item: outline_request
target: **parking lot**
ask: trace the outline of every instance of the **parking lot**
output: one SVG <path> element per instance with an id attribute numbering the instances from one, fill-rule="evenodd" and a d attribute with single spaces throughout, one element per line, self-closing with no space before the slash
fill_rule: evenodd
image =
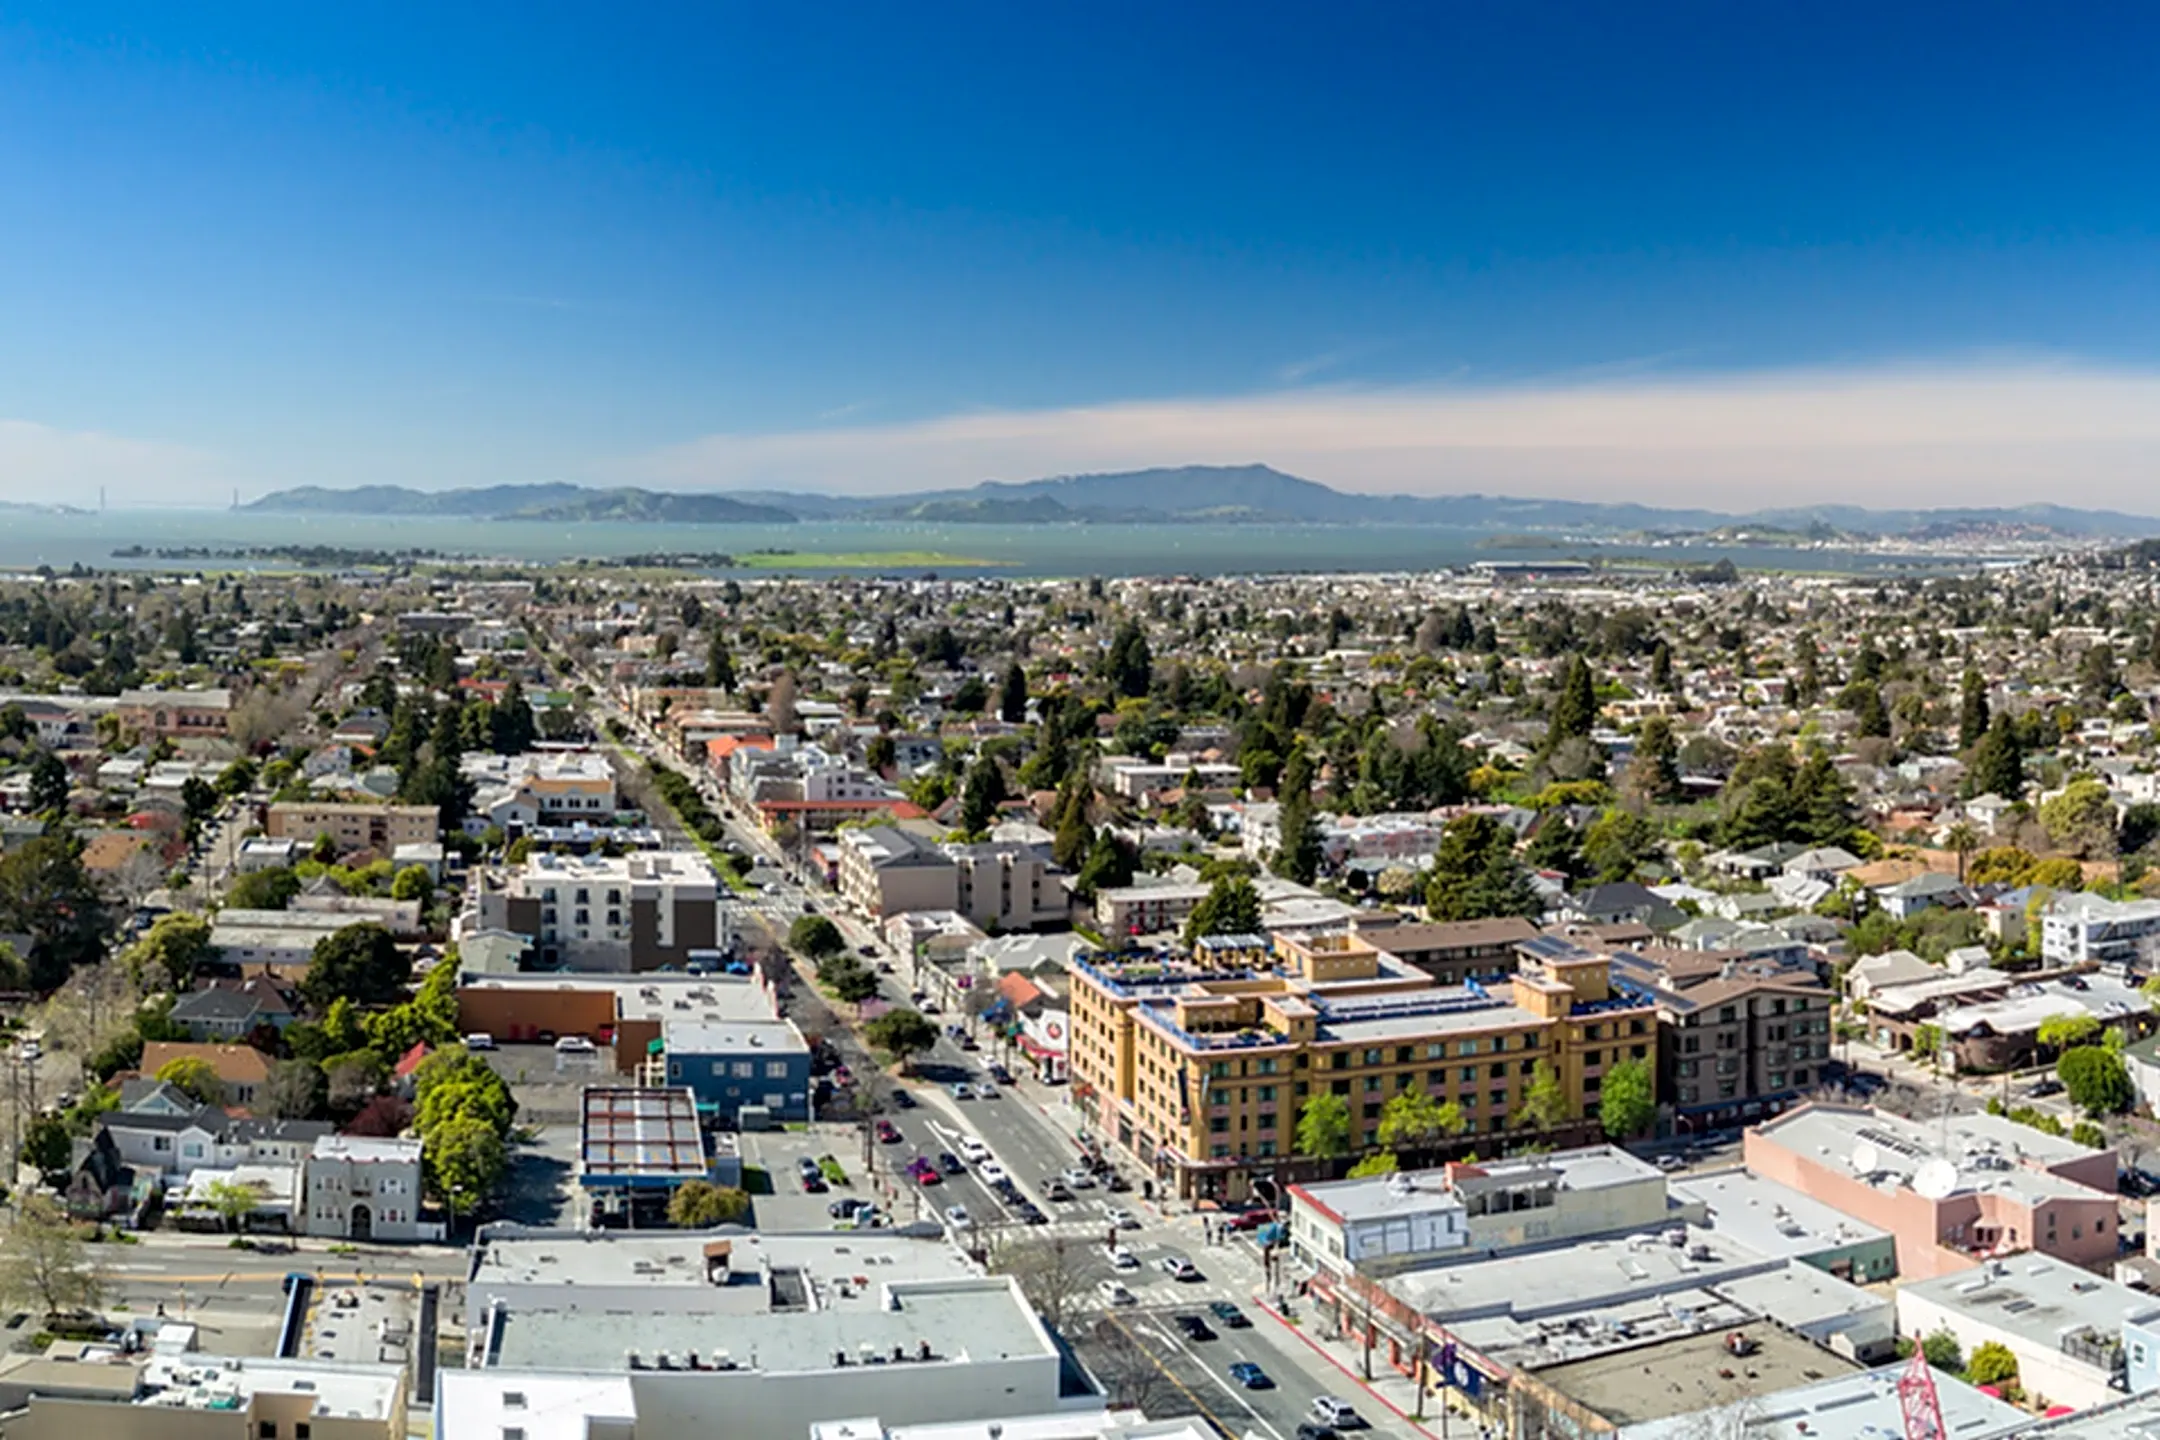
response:
<path id="1" fill-rule="evenodd" d="M 758 1227 L 777 1232 L 831 1229 L 836 1223 L 828 1208 L 833 1202 L 854 1196 L 886 1205 L 891 1193 L 882 1170 L 874 1176 L 866 1174 L 861 1158 L 861 1132 L 853 1125 L 816 1125 L 805 1131 L 744 1132 L 738 1136 L 745 1167 L 764 1171 L 772 1193 L 756 1192 L 754 1202 Z M 801 1181 L 801 1162 L 827 1156 L 837 1161 L 845 1180 L 839 1184 L 821 1177 L 825 1190 L 806 1194 Z M 912 1208 L 904 1199 L 900 1219 L 912 1219 Z"/>

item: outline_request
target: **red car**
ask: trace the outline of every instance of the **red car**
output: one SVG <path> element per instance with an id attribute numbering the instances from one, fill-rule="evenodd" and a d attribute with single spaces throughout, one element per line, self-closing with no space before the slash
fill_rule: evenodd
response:
<path id="1" fill-rule="evenodd" d="M 899 1143 L 902 1139 L 901 1133 L 897 1129 L 890 1121 L 881 1119 L 876 1122 L 875 1127 L 876 1137 L 880 1143 L 891 1144 Z"/>
<path id="2" fill-rule="evenodd" d="M 907 1166 L 907 1174 L 919 1185 L 925 1187 L 935 1186 L 942 1183 L 942 1177 L 935 1165 L 925 1158 L 919 1157 Z"/>
<path id="3" fill-rule="evenodd" d="M 1259 1208 L 1240 1212 L 1228 1222 L 1227 1228 L 1233 1232 L 1245 1232 L 1260 1228 L 1275 1221 L 1275 1214 L 1272 1209 Z"/>

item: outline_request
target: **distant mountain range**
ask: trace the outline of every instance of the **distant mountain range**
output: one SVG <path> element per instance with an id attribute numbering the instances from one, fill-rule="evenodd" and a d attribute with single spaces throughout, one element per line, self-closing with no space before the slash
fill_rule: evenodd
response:
<path id="1" fill-rule="evenodd" d="M 1777 532 L 1781 537 L 1844 538 L 1888 536 L 1941 539 L 1973 534 L 2038 538 L 2160 538 L 2160 518 L 2049 505 L 1878 511 L 1839 505 L 1789 507 L 1746 513 L 1472 494 L 1430 497 L 1347 493 L 1261 465 L 1183 467 L 978 484 L 969 488 L 872 497 L 769 491 L 703 494 L 545 484 L 425 491 L 392 485 L 336 490 L 310 486 L 274 492 L 240 508 L 257 513 L 425 516 L 558 522 L 615 521 L 684 524 L 783 524 L 805 519 L 1015 524 L 1212 523 L 1429 525 L 1498 532 L 1551 531 L 1650 534 Z"/>

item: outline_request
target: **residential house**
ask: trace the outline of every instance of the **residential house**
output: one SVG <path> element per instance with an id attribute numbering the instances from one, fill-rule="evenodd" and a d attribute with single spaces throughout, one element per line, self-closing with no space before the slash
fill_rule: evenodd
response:
<path id="1" fill-rule="evenodd" d="M 423 1143 L 417 1139 L 364 1137 L 327 1133 L 315 1139 L 302 1162 L 301 1231 L 308 1235 L 354 1241 L 420 1241 L 441 1239 L 442 1222 L 422 1218 Z"/>
<path id="2" fill-rule="evenodd" d="M 260 1090 L 268 1081 L 271 1061 L 265 1054 L 249 1045 L 154 1041 L 146 1043 L 139 1068 L 144 1075 L 154 1076 L 174 1061 L 191 1059 L 204 1061 L 216 1075 L 222 1087 L 223 1104 L 245 1108 L 254 1103 Z"/>

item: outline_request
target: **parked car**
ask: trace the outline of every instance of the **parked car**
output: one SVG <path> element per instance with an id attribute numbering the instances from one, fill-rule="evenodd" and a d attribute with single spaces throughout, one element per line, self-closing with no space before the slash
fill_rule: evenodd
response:
<path id="1" fill-rule="evenodd" d="M 1246 1389 L 1273 1389 L 1273 1382 L 1259 1365 L 1248 1361 L 1242 1361 L 1231 1364 L 1226 1371 L 1232 1379 Z"/>
<path id="2" fill-rule="evenodd" d="M 801 1187 L 804 1193 L 813 1194 L 826 1193 L 829 1188 L 822 1175 L 814 1171 L 802 1173 L 801 1180 Z"/>
<path id="3" fill-rule="evenodd" d="M 498 1047 L 492 1034 L 485 1032 L 476 1032 L 463 1037 L 464 1047 L 469 1051 L 495 1051 Z"/>
<path id="4" fill-rule="evenodd" d="M 979 1164 L 991 1158 L 991 1152 L 987 1144 L 977 1137 L 964 1135 L 958 1142 L 959 1153 L 970 1162 Z"/>
<path id="5" fill-rule="evenodd" d="M 1295 1440 L 1339 1440 L 1338 1432 L 1330 1427 L 1312 1422 L 1302 1422 L 1296 1427 Z"/>
<path id="6" fill-rule="evenodd" d="M 569 1035 L 557 1039 L 554 1048 L 558 1054 L 597 1054 L 597 1047 L 592 1041 L 581 1035 Z"/>
<path id="7" fill-rule="evenodd" d="M 987 1159 L 977 1164 L 977 1174 L 979 1178 L 994 1185 L 999 1181 L 1009 1179 L 1009 1174 L 1000 1163 L 993 1159 Z"/>
<path id="8" fill-rule="evenodd" d="M 2061 1081 L 2053 1076 L 2046 1076 L 2037 1081 L 2026 1089 L 2025 1093 L 2028 1097 L 2039 1098 L 2056 1095 L 2063 1092 L 2064 1087 Z"/>
<path id="9" fill-rule="evenodd" d="M 1004 1065 L 997 1063 L 993 1063 L 987 1067 L 987 1073 L 992 1080 L 1000 1084 L 1009 1085 L 1014 1083 L 1012 1075 Z"/>
<path id="10" fill-rule="evenodd" d="M 1209 1303 L 1208 1310 L 1215 1318 L 1229 1328 L 1249 1328 L 1251 1322 L 1234 1303 L 1224 1300 L 1220 1300 Z"/>
<path id="11" fill-rule="evenodd" d="M 871 1210 L 876 1208 L 873 1202 L 857 1197 L 844 1197 L 829 1204 L 827 1208 L 830 1216 L 834 1218 L 841 1218 L 852 1215 L 860 1210 Z"/>

